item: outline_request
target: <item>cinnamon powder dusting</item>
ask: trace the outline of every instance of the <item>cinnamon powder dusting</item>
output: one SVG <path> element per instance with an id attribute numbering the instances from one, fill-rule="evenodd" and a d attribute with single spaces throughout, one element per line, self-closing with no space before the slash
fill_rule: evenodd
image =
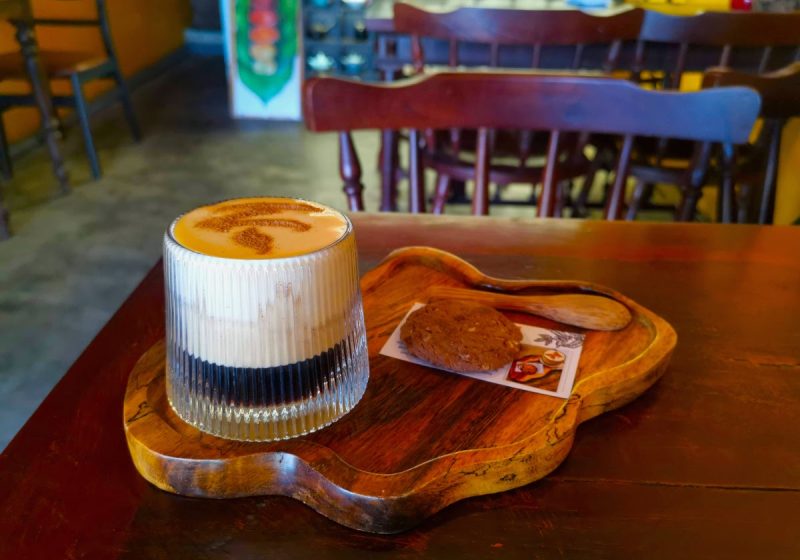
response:
<path id="1" fill-rule="evenodd" d="M 213 209 L 213 213 L 221 213 L 233 211 L 241 214 L 252 215 L 269 215 L 279 213 L 285 211 L 294 211 L 304 213 L 318 212 L 319 209 L 309 204 L 297 201 L 291 202 L 243 202 L 224 205 Z"/>
<path id="2" fill-rule="evenodd" d="M 236 243 L 254 250 L 257 254 L 262 255 L 268 254 L 273 248 L 274 242 L 273 237 L 267 234 L 263 234 L 255 227 L 249 227 L 234 234 L 233 239 Z"/>
<path id="3" fill-rule="evenodd" d="M 276 214 L 286 211 L 294 211 L 304 213 L 319 212 L 318 208 L 302 202 L 242 202 L 211 209 L 216 214 L 225 214 L 208 218 L 198 222 L 195 227 L 211 230 L 227 234 L 236 228 L 247 227 L 232 234 L 231 239 L 239 245 L 252 249 L 259 255 L 265 255 L 272 251 L 274 244 L 274 238 L 268 234 L 261 232 L 257 227 L 278 227 L 290 229 L 297 232 L 304 232 L 311 229 L 311 225 L 295 219 L 263 218 L 259 216 Z"/>
<path id="4" fill-rule="evenodd" d="M 294 230 L 300 232 L 308 231 L 312 226 L 298 220 L 288 219 L 264 218 L 255 218 L 250 214 L 236 213 L 231 215 L 208 218 L 197 223 L 196 227 L 227 233 L 236 227 L 245 226 L 255 226 L 282 227 Z"/>
<path id="5" fill-rule="evenodd" d="M 340 214 L 322 205 L 295 199 L 274 197 L 253 197 L 230 200 L 199 207 L 188 212 L 176 221 L 172 232 L 176 241 L 188 249 L 207 255 L 238 259 L 267 259 L 302 255 L 328 246 L 346 234 L 348 227 L 347 220 Z"/>

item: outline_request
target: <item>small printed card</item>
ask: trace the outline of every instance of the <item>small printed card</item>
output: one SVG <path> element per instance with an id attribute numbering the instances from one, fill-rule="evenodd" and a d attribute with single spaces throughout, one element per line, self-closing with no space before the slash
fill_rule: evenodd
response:
<path id="1" fill-rule="evenodd" d="M 400 338 L 400 329 L 410 313 L 424 306 L 420 303 L 415 303 L 397 327 L 381 350 L 380 354 L 405 361 L 438 369 L 479 380 L 502 385 L 518 389 L 566 399 L 570 396 L 576 374 L 585 335 L 519 324 L 523 337 L 519 356 L 511 363 L 492 372 L 476 373 L 462 373 L 437 367 L 410 354 Z"/>

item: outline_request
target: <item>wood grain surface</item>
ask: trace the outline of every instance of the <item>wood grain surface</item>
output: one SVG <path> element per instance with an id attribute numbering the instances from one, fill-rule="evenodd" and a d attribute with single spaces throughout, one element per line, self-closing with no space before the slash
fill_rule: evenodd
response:
<path id="1" fill-rule="evenodd" d="M 631 320 L 631 314 L 627 307 L 611 298 L 581 293 L 567 294 L 525 295 L 517 293 L 499 293 L 499 292 L 441 286 L 427 290 L 428 300 L 443 299 L 470 301 L 487 305 L 494 308 L 531 314 L 561 323 L 566 326 L 573 326 L 591 330 L 618 330 L 628 326 Z"/>
<path id="2" fill-rule="evenodd" d="M 370 362 L 370 380 L 367 391 L 356 409 L 330 427 L 304 437 L 274 443 L 242 443 L 210 436 L 181 421 L 169 406 L 165 393 L 165 345 L 158 342 L 136 365 L 128 383 L 124 411 L 126 434 L 132 457 L 140 473 L 159 488 L 187 496 L 226 498 L 254 495 L 286 495 L 298 499 L 338 523 L 369 532 L 394 533 L 408 529 L 449 504 L 468 497 L 504 491 L 533 482 L 551 472 L 568 455 L 578 423 L 632 401 L 653 384 L 664 371 L 676 342 L 676 332 L 662 319 L 616 292 L 587 283 L 509 280 L 490 278 L 452 254 L 426 247 L 399 249 L 361 280 Z M 557 294 L 603 294 L 624 304 L 634 316 L 626 328 L 613 332 L 584 331 L 586 336 L 572 393 L 568 400 L 516 390 L 462 377 L 380 355 L 380 350 L 415 301 L 425 301 L 426 290 L 443 286 L 481 288 L 522 295 Z M 515 322 L 564 330 L 564 325 L 525 314 L 507 314 Z"/>
<path id="3" fill-rule="evenodd" d="M 120 419 L 126 380 L 138 357 L 164 336 L 163 281 L 158 263 L 76 362 L 0 457 L 0 558 L 241 558 L 264 557 L 377 558 L 453 557 L 466 558 L 712 558 L 719 557 L 800 558 L 795 529 L 800 522 L 800 416 L 800 364 L 797 319 L 800 314 L 800 229 L 783 227 L 632 223 L 354 214 L 362 273 L 371 269 L 395 247 L 426 244 L 456 253 L 495 277 L 579 279 L 615 288 L 665 318 L 681 336 L 663 379 L 633 403 L 587 422 L 578 430 L 570 456 L 544 480 L 508 492 L 469 499 L 450 506 L 408 532 L 393 536 L 360 533 L 333 523 L 297 501 L 280 496 L 205 501 L 162 492 L 146 482 L 132 465 Z"/>

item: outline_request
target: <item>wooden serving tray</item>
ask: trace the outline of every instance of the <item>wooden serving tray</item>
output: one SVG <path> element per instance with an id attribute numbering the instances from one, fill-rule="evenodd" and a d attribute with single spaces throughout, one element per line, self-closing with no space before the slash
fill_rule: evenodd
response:
<path id="1" fill-rule="evenodd" d="M 369 343 L 370 381 L 364 397 L 354 410 L 331 426 L 307 436 L 275 443 L 245 443 L 221 439 L 202 432 L 181 421 L 169 406 L 165 394 L 165 348 L 162 340 L 144 354 L 130 375 L 124 406 L 124 421 L 128 445 L 137 470 L 160 489 L 188 496 L 222 498 L 261 495 L 285 495 L 299 500 L 338 523 L 363 531 L 391 533 L 408 529 L 439 510 L 463 498 L 508 490 L 538 480 L 556 468 L 569 453 L 578 424 L 637 398 L 662 375 L 676 342 L 676 333 L 666 321 L 613 290 L 582 282 L 505 280 L 488 277 L 458 257 L 429 247 L 396 250 L 361 280 Z M 587 332 L 574 388 L 568 400 L 508 388 L 385 357 L 377 353 L 414 302 L 424 300 L 425 288 L 436 285 L 483 288 L 518 293 L 595 293 L 613 297 L 629 307 L 634 318 L 625 329 L 614 332 Z M 515 322 L 580 331 L 526 314 L 508 314 Z"/>

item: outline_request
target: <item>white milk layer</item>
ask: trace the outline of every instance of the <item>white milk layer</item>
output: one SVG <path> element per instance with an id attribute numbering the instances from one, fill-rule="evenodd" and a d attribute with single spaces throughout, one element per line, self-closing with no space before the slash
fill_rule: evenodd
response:
<path id="1" fill-rule="evenodd" d="M 348 336 L 353 327 L 354 313 L 361 314 L 355 240 L 350 230 L 343 239 L 322 250 L 290 258 L 247 260 L 212 257 L 188 250 L 177 243 L 167 234 L 164 241 L 164 259 L 167 302 L 167 343 L 176 345 L 195 357 L 217 364 L 235 367 L 271 367 L 292 364 L 315 356 L 331 348 Z"/>

